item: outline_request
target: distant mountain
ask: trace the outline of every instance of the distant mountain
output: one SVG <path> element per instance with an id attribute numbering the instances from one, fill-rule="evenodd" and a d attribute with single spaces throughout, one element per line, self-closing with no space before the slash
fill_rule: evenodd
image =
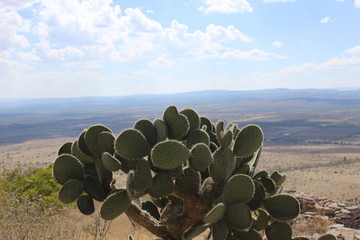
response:
<path id="1" fill-rule="evenodd" d="M 343 139 L 347 136 L 355 136 L 360 138 L 360 90 L 307 89 L 303 90 L 273 89 L 271 90 L 237 91 L 212 90 L 171 94 L 148 94 L 124 96 L 33 99 L 0 99 L 0 144 L 6 144 L 25 141 L 36 138 L 65 137 L 75 137 L 85 128 L 96 123 L 101 123 L 110 127 L 115 133 L 132 126 L 140 118 L 147 118 L 152 120 L 161 116 L 167 105 L 175 105 L 180 109 L 184 107 L 192 107 L 210 118 L 215 122 L 219 119 L 238 122 L 240 124 L 256 123 L 262 126 L 269 142 L 282 144 L 297 143 L 312 140 L 325 139 L 326 141 Z"/>

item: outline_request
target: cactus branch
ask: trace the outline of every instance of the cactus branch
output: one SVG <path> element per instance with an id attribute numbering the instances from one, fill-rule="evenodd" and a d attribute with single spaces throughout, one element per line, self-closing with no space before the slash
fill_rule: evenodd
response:
<path id="1" fill-rule="evenodd" d="M 144 214 L 142 209 L 141 209 L 135 204 L 131 204 L 129 208 L 125 212 L 128 217 L 135 222 L 146 228 L 149 231 L 155 235 L 165 240 L 173 240 L 169 234 L 166 227 L 165 226 L 161 226 L 158 221 L 147 214 Z"/>

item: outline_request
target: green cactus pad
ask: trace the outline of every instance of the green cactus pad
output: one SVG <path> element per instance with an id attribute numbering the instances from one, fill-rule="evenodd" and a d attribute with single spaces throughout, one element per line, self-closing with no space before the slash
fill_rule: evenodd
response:
<path id="1" fill-rule="evenodd" d="M 97 145 L 99 149 L 99 153 L 107 152 L 111 154 L 115 153 L 114 152 L 114 143 L 115 139 L 114 135 L 110 132 L 105 131 L 100 133 L 99 132 L 97 139 Z"/>
<path id="2" fill-rule="evenodd" d="M 186 230 L 183 234 L 182 238 L 185 240 L 190 240 L 196 237 L 205 231 L 209 226 L 209 224 L 202 224 L 204 225 L 194 226 L 193 226 Z"/>
<path id="3" fill-rule="evenodd" d="M 93 198 L 91 196 L 87 195 L 83 195 L 79 197 L 78 196 L 77 202 L 77 206 L 81 213 L 85 215 L 90 215 L 95 212 L 95 208 Z"/>
<path id="4" fill-rule="evenodd" d="M 128 209 L 131 203 L 131 201 L 127 194 L 127 191 L 122 189 L 108 196 L 102 204 L 100 208 L 100 214 L 103 219 L 109 221 L 107 220 L 112 220 L 124 212 Z"/>
<path id="5" fill-rule="evenodd" d="M 193 130 L 189 135 L 187 139 L 187 146 L 188 148 L 192 148 L 195 144 L 199 143 L 203 143 L 207 145 L 208 147 L 210 144 L 210 139 L 208 134 L 206 131 L 199 129 L 195 129 L 197 130 Z"/>
<path id="6" fill-rule="evenodd" d="M 249 176 L 242 174 L 236 174 L 238 175 L 233 175 L 226 183 L 223 192 L 223 201 L 227 206 L 238 202 L 246 204 L 253 198 L 255 191 L 255 186 L 253 181 Z"/>
<path id="7" fill-rule="evenodd" d="M 228 148 L 231 144 L 233 140 L 233 134 L 231 130 L 224 131 L 224 122 L 221 120 L 217 122 L 216 129 L 216 136 L 217 140 L 222 148 Z"/>
<path id="8" fill-rule="evenodd" d="M 144 135 L 150 146 L 151 147 L 155 145 L 157 141 L 157 130 L 153 123 L 147 119 L 140 119 L 134 124 L 134 128 L 138 130 Z"/>
<path id="9" fill-rule="evenodd" d="M 66 143 L 62 145 L 58 151 L 58 156 L 60 156 L 62 154 L 69 154 L 73 153 L 71 151 L 71 147 L 73 143 L 71 142 L 66 142 Z"/>
<path id="10" fill-rule="evenodd" d="M 277 195 L 264 200 L 263 204 L 265 208 L 268 212 L 274 219 L 281 220 L 288 220 L 293 219 L 299 215 L 300 211 L 300 206 L 298 201 L 293 197 L 289 195 L 281 194 L 282 195 Z"/>
<path id="11" fill-rule="evenodd" d="M 189 159 L 190 155 L 191 155 L 189 149 L 184 145 L 180 142 L 175 140 L 169 140 L 167 141 L 161 142 L 154 146 L 154 147 L 151 152 L 151 157 L 152 161 L 155 166 L 155 167 L 166 170 L 173 169 L 174 169 L 182 165 L 182 163 Z"/>
<path id="12" fill-rule="evenodd" d="M 85 135 L 87 131 L 87 129 L 85 129 L 80 135 L 78 141 L 78 146 L 81 151 L 82 152 L 89 156 L 93 156 L 93 155 L 86 143 L 85 139 Z"/>
<path id="13" fill-rule="evenodd" d="M 166 196 L 170 194 L 174 191 L 174 183 L 171 174 L 165 171 L 161 171 L 157 173 L 153 179 L 152 184 L 148 191 L 149 195 L 156 198 L 162 197 Z"/>
<path id="14" fill-rule="evenodd" d="M 305 237 L 293 237 L 292 240 L 311 240 L 309 238 Z M 335 237 L 335 239 L 336 239 L 336 238 Z"/>
<path id="15" fill-rule="evenodd" d="M 271 195 L 275 193 L 276 191 L 276 185 L 274 181 L 271 178 L 267 177 L 263 177 L 265 178 L 261 178 L 260 180 L 264 187 L 267 193 L 269 193 Z"/>
<path id="16" fill-rule="evenodd" d="M 221 220 L 212 225 L 212 239 L 217 240 L 225 240 L 229 234 L 229 228 L 226 223 L 225 221 Z"/>
<path id="17" fill-rule="evenodd" d="M 334 235 L 330 234 L 326 234 L 321 236 L 317 239 L 320 240 L 336 240 L 336 237 Z"/>
<path id="18" fill-rule="evenodd" d="M 81 151 L 78 145 L 78 141 L 74 141 L 71 148 L 71 154 L 73 155 L 81 161 L 84 165 L 88 163 L 93 163 L 94 161 L 94 157 L 90 156 L 86 154 Z"/>
<path id="19" fill-rule="evenodd" d="M 213 157 L 211 152 L 209 148 L 206 144 L 202 143 L 197 143 L 199 144 L 194 145 L 191 150 L 191 156 L 189 160 L 189 163 L 190 167 L 196 171 L 202 171 L 206 170 L 209 165 L 213 162 Z"/>
<path id="20" fill-rule="evenodd" d="M 286 179 L 286 175 L 282 175 L 277 171 L 275 171 L 271 173 L 270 177 L 275 183 L 276 187 L 279 187 L 284 183 Z"/>
<path id="21" fill-rule="evenodd" d="M 264 138 L 263 133 L 260 127 L 256 125 L 247 125 L 247 126 L 241 129 L 236 139 L 235 138 L 235 142 L 233 150 L 235 155 L 238 156 L 244 157 L 249 156 L 253 154 L 262 146 Z"/>
<path id="22" fill-rule="evenodd" d="M 148 189 L 152 184 L 152 178 L 150 166 L 149 162 L 143 159 L 140 159 L 138 163 L 136 168 L 134 172 L 133 187 L 136 192 L 142 192 Z"/>
<path id="23" fill-rule="evenodd" d="M 113 179 L 113 175 L 111 171 L 105 168 L 101 159 L 96 159 L 95 164 L 95 166 L 98 178 L 101 183 L 105 185 L 109 184 L 112 180 Z"/>
<path id="24" fill-rule="evenodd" d="M 199 172 L 193 170 L 189 167 L 187 167 L 183 169 L 183 176 L 180 177 L 176 179 L 175 184 L 176 187 L 182 195 L 187 196 L 196 196 L 199 192 L 201 180 L 201 176 Z"/>
<path id="25" fill-rule="evenodd" d="M 198 114 L 194 109 L 190 108 L 185 108 L 181 110 L 180 113 L 186 116 L 189 122 L 189 132 L 193 132 L 192 131 L 199 128 L 200 126 L 200 118 Z"/>
<path id="26" fill-rule="evenodd" d="M 141 209 L 145 210 L 150 215 L 154 218 L 158 220 L 160 220 L 160 214 L 157 207 L 156 206 L 153 202 L 149 201 L 145 201 L 141 203 Z"/>
<path id="27" fill-rule="evenodd" d="M 105 126 L 100 124 L 97 124 L 92 126 L 86 131 L 85 136 L 85 141 L 87 146 L 91 152 L 93 156 L 97 156 L 98 157 L 100 156 L 102 152 L 99 147 L 98 142 L 98 137 L 101 132 L 107 132 L 111 133 L 111 130 L 106 127 Z"/>
<path id="28" fill-rule="evenodd" d="M 241 240 L 261 240 L 263 239 L 260 233 L 255 230 L 251 228 L 250 227 L 249 231 L 238 231 L 234 234 Z"/>
<path id="29" fill-rule="evenodd" d="M 234 170 L 233 174 L 242 174 L 249 175 L 250 171 L 250 165 L 248 164 L 243 164 L 241 165 Z"/>
<path id="30" fill-rule="evenodd" d="M 204 218 L 204 222 L 207 223 L 212 224 L 218 221 L 224 217 L 225 213 L 225 208 L 226 210 L 225 204 L 221 203 L 220 203 L 215 206 L 206 214 Z"/>
<path id="31" fill-rule="evenodd" d="M 255 192 L 254 196 L 251 201 L 247 204 L 249 208 L 253 211 L 257 209 L 262 205 L 266 195 L 266 192 L 264 187 L 259 181 L 255 180 L 254 182 L 255 186 Z"/>
<path id="32" fill-rule="evenodd" d="M 157 136 L 157 138 L 156 143 L 166 140 L 168 136 L 168 128 L 164 120 L 159 118 L 158 118 L 153 121 L 153 124 L 156 130 Z"/>
<path id="33" fill-rule="evenodd" d="M 172 139 L 179 140 L 184 136 L 186 135 L 189 129 L 189 122 L 186 116 L 182 114 L 179 114 L 177 108 L 174 106 L 168 106 L 163 115 L 163 118 L 167 125 L 168 129 L 168 135 L 169 139 Z"/>
<path id="34" fill-rule="evenodd" d="M 227 148 L 226 149 L 220 148 L 214 152 L 213 156 L 214 160 L 214 164 L 210 165 L 209 170 L 210 175 L 213 179 L 214 181 L 218 183 L 222 183 L 226 181 L 229 178 L 235 167 L 235 158 L 231 150 Z"/>
<path id="35" fill-rule="evenodd" d="M 234 235 L 230 235 L 224 240 L 242 240 Z"/>
<path id="36" fill-rule="evenodd" d="M 55 181 L 62 185 L 64 184 L 71 179 L 76 179 L 80 181 L 82 181 L 84 177 L 84 169 L 83 165 L 77 158 L 72 155 L 68 154 L 63 154 L 60 156 L 58 156 L 54 163 L 53 170 L 53 174 Z"/>
<path id="37" fill-rule="evenodd" d="M 292 236 L 292 230 L 290 226 L 290 225 L 285 222 L 274 222 L 265 229 L 266 236 L 268 240 L 291 240 Z"/>
<path id="38" fill-rule="evenodd" d="M 211 132 L 213 128 L 213 124 L 212 124 L 211 120 L 204 116 L 201 116 L 200 119 L 200 128 L 203 128 L 203 126 L 206 126 L 206 130 L 207 132 Z"/>
<path id="39" fill-rule="evenodd" d="M 84 178 L 84 186 L 85 190 L 90 196 L 96 200 L 101 202 L 105 200 L 108 194 L 107 190 L 105 188 L 97 178 L 93 176 L 87 175 Z"/>
<path id="40" fill-rule="evenodd" d="M 242 203 L 237 203 L 235 204 L 227 207 L 225 212 L 225 216 L 224 218 L 227 223 L 234 228 L 241 231 L 250 228 L 252 224 L 252 218 L 250 209 L 244 204 Z"/>
<path id="41" fill-rule="evenodd" d="M 257 211 L 257 216 L 253 223 L 252 228 L 253 228 L 258 231 L 264 230 L 268 225 L 268 223 L 270 219 L 269 215 L 264 209 L 260 208 Z"/>
<path id="42" fill-rule="evenodd" d="M 112 171 L 118 171 L 122 166 L 119 160 L 113 157 L 110 153 L 106 152 L 104 152 L 101 156 L 101 158 L 103 165 L 107 170 Z"/>
<path id="43" fill-rule="evenodd" d="M 84 189 L 84 186 L 82 182 L 78 180 L 72 179 L 65 183 L 60 191 L 58 196 L 60 201 L 66 204 L 70 203 L 74 201 L 80 196 Z"/>
<path id="44" fill-rule="evenodd" d="M 116 139 L 115 142 L 115 148 L 118 154 L 123 158 L 132 160 L 133 159 L 138 159 L 146 156 L 149 155 L 150 151 L 150 146 L 145 137 L 139 130 L 135 129 L 127 129 L 123 131 L 122 131 Z"/>
<path id="45" fill-rule="evenodd" d="M 262 178 L 268 177 L 269 175 L 270 174 L 266 171 L 261 171 L 257 173 L 253 176 L 253 179 L 258 179 L 258 180 Z"/>

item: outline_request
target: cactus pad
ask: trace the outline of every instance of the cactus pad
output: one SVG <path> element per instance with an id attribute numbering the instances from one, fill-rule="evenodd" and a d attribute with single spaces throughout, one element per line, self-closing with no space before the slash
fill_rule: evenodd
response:
<path id="1" fill-rule="evenodd" d="M 161 142 L 154 146 L 154 147 L 151 152 L 151 158 L 154 165 L 159 168 L 165 170 L 174 169 L 182 165 L 182 163 L 186 161 L 190 156 L 190 151 L 181 142 L 174 140 L 169 140 L 167 141 Z"/>
<path id="2" fill-rule="evenodd" d="M 131 201 L 127 194 L 127 190 L 120 190 L 116 192 L 107 197 L 100 207 L 100 213 L 101 217 L 105 220 L 111 220 L 115 218 L 127 210 L 131 203 Z"/>
<path id="3" fill-rule="evenodd" d="M 168 129 L 168 135 L 169 139 L 174 139 L 179 140 L 184 136 L 186 135 L 189 129 L 189 122 L 186 116 L 182 114 L 179 114 L 177 108 L 174 106 L 169 106 L 165 111 L 163 115 L 163 118 L 167 125 Z"/>
<path id="4" fill-rule="evenodd" d="M 98 141 L 98 137 L 101 132 L 107 132 L 111 133 L 111 130 L 106 127 L 105 126 L 100 124 L 98 124 L 91 126 L 86 132 L 84 138 L 85 136 L 85 139 L 86 145 L 94 157 L 95 156 L 99 157 L 100 156 L 102 152 L 99 147 Z"/>
<path id="5" fill-rule="evenodd" d="M 112 171 L 117 171 L 122 168 L 120 161 L 112 156 L 112 155 L 107 152 L 104 152 L 101 156 L 101 158 L 103 165 L 107 170 Z"/>
<path id="6" fill-rule="evenodd" d="M 157 141 L 157 130 L 153 123 L 147 119 L 140 119 L 134 124 L 134 128 L 140 131 L 145 137 L 151 147 L 155 145 Z"/>
<path id="7" fill-rule="evenodd" d="M 233 175 L 226 183 L 223 192 L 223 201 L 227 206 L 238 202 L 246 204 L 253 198 L 255 191 L 255 186 L 253 181 L 249 176 L 242 174 L 236 174 L 238 175 Z"/>
<path id="8" fill-rule="evenodd" d="M 254 153 L 262 146 L 264 138 L 262 130 L 256 125 L 248 125 L 243 128 L 240 131 L 235 140 L 234 148 L 233 150 L 235 155 L 238 156 L 244 157 L 252 155 Z"/>
<path id="9" fill-rule="evenodd" d="M 226 206 L 222 203 L 220 203 L 215 206 L 206 214 L 204 218 L 204 222 L 207 223 L 212 224 L 218 221 L 224 217 L 225 211 Z"/>
<path id="10" fill-rule="evenodd" d="M 189 160 L 190 167 L 196 171 L 202 171 L 206 170 L 209 165 L 213 162 L 213 159 L 212 154 L 209 148 L 206 144 L 202 143 L 197 143 L 199 144 L 194 145 L 191 150 L 191 156 Z"/>
<path id="11" fill-rule="evenodd" d="M 242 203 L 237 203 L 235 204 L 230 206 L 226 208 L 225 215 L 225 220 L 229 225 L 238 230 L 244 230 L 250 228 L 252 224 L 252 218 L 250 209 L 244 204 Z"/>
<path id="12" fill-rule="evenodd" d="M 186 230 L 183 234 L 182 238 L 185 240 L 190 240 L 196 237 L 205 231 L 209 226 L 208 224 L 202 224 L 204 225 L 194 226 L 193 226 Z"/>
<path id="13" fill-rule="evenodd" d="M 77 158 L 72 155 L 68 154 L 63 154 L 57 158 L 54 163 L 53 170 L 53 175 L 55 180 L 60 184 L 65 184 L 68 180 L 72 179 L 76 179 L 80 181 L 82 181 L 84 177 L 84 169 L 83 165 Z"/>
<path id="14" fill-rule="evenodd" d="M 71 154 L 75 156 L 77 158 L 84 164 L 90 163 L 94 162 L 94 157 L 90 156 L 86 154 L 81 151 L 78 145 L 78 141 L 74 141 L 71 148 Z"/>
<path id="15" fill-rule="evenodd" d="M 168 195 L 174 191 L 174 183 L 172 177 L 169 173 L 164 171 L 159 171 L 161 172 L 157 173 L 153 179 L 153 181 L 151 186 L 148 191 L 151 196 L 156 198 L 163 197 Z"/>
<path id="16" fill-rule="evenodd" d="M 187 147 L 189 148 L 193 148 L 191 147 L 198 143 L 203 143 L 208 146 L 210 145 L 210 138 L 207 132 L 201 129 L 195 129 L 197 130 L 193 130 L 189 135 L 187 139 Z"/>
<path id="17" fill-rule="evenodd" d="M 227 237 L 229 233 L 229 228 L 226 223 L 225 221 L 221 220 L 212 225 L 212 239 L 217 240 L 225 240 Z"/>
<path id="18" fill-rule="evenodd" d="M 62 145 L 58 151 L 58 156 L 60 156 L 62 154 L 71 154 L 71 150 L 72 142 L 66 142 L 66 143 Z"/>
<path id="19" fill-rule="evenodd" d="M 317 239 L 320 240 L 336 240 L 336 237 L 334 235 L 330 234 L 326 234 L 321 236 Z"/>
<path id="20" fill-rule="evenodd" d="M 300 211 L 300 206 L 298 201 L 293 197 L 289 195 L 284 194 L 280 194 L 269 198 L 264 200 L 263 204 L 265 208 L 274 219 L 281 220 L 288 220 L 293 219 L 299 215 Z"/>
<path id="21" fill-rule="evenodd" d="M 231 150 L 227 148 L 226 149 L 220 148 L 214 152 L 213 156 L 214 160 L 214 164 L 210 165 L 210 175 L 213 179 L 214 181 L 218 183 L 222 183 L 226 181 L 229 178 L 235 167 L 235 158 Z"/>
<path id="22" fill-rule="evenodd" d="M 291 240 L 292 234 L 292 230 L 288 223 L 282 222 L 274 222 L 265 229 L 266 236 L 268 240 Z"/>
<path id="23" fill-rule="evenodd" d="M 83 183 L 78 180 L 74 179 L 71 179 L 65 183 L 60 191 L 58 196 L 60 201 L 67 204 L 72 202 L 74 201 L 80 196 L 84 189 L 84 187 Z"/>
<path id="24" fill-rule="evenodd" d="M 239 237 L 240 240 L 244 239 L 245 240 L 261 240 L 263 239 L 259 232 L 258 232 L 255 230 L 251 228 L 251 229 L 248 230 L 250 231 L 240 231 L 235 233 L 236 236 Z"/>
<path id="25" fill-rule="evenodd" d="M 168 136 L 168 128 L 164 120 L 159 118 L 158 118 L 153 121 L 153 124 L 156 130 L 157 135 L 157 139 L 156 142 L 165 141 Z"/>
<path id="26" fill-rule="evenodd" d="M 145 137 L 139 130 L 135 129 L 127 129 L 123 131 L 122 131 L 116 139 L 115 142 L 115 148 L 118 154 L 124 158 L 129 159 L 138 159 L 146 156 L 149 155 L 150 151 L 150 146 Z"/>
<path id="27" fill-rule="evenodd" d="M 193 132 L 192 131 L 199 128 L 200 126 L 200 118 L 198 114 L 194 109 L 190 108 L 185 108 L 181 110 L 180 113 L 186 116 L 189 122 L 189 132 Z"/>
<path id="28" fill-rule="evenodd" d="M 93 198 L 91 196 L 87 195 L 81 195 L 77 200 L 77 204 L 78 208 L 82 214 L 87 215 L 89 215 L 95 212 L 95 208 Z"/>

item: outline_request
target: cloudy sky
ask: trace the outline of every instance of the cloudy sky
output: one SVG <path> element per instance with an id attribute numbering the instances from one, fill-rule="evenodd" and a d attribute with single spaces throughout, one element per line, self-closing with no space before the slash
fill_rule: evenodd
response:
<path id="1" fill-rule="evenodd" d="M 30 98 L 126 95 L 144 93 L 169 93 L 213 89 L 243 90 L 281 88 L 360 88 L 360 0 L 150 0 L 0 0 L 0 98 Z"/>

